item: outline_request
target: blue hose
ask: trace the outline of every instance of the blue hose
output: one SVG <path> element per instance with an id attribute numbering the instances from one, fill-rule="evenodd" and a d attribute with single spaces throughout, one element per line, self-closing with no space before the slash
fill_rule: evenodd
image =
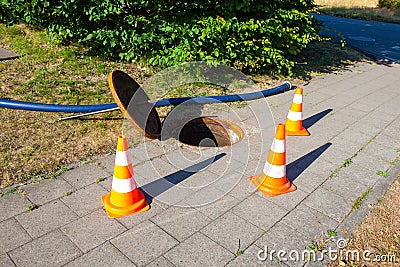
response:
<path id="1" fill-rule="evenodd" d="M 87 105 L 69 105 L 47 104 L 37 103 L 17 101 L 4 99 L 0 99 L 0 107 L 14 109 L 28 110 L 32 111 L 55 112 L 75 113 L 84 112 L 94 112 L 117 107 L 117 103 L 109 104 Z"/>
<path id="2" fill-rule="evenodd" d="M 177 98 L 170 98 L 162 99 L 153 103 L 155 107 L 159 107 L 173 105 L 178 105 L 186 101 L 190 100 L 200 104 L 208 104 L 222 102 L 249 101 L 277 94 L 285 91 L 291 88 L 290 82 L 286 82 L 277 87 L 261 91 L 248 93 L 220 96 L 189 97 Z M 28 110 L 32 111 L 53 112 L 76 113 L 80 113 L 101 111 L 118 107 L 116 103 L 108 104 L 86 105 L 69 105 L 47 104 L 17 101 L 4 99 L 0 99 L 0 107 L 14 109 Z"/>
<path id="3" fill-rule="evenodd" d="M 219 96 L 214 96 L 192 97 L 174 98 L 170 98 L 162 99 L 154 103 L 154 107 L 159 107 L 173 105 L 178 105 L 186 101 L 190 100 L 197 103 L 202 104 L 207 104 L 224 102 L 247 101 L 258 99 L 265 97 L 271 96 L 285 91 L 291 88 L 291 82 L 286 82 L 281 85 L 277 87 L 261 91 L 253 92 L 249 93 L 229 95 Z"/>

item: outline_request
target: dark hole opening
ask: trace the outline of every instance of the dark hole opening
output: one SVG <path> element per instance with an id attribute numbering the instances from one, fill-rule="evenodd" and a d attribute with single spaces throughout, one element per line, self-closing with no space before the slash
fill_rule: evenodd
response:
<path id="1" fill-rule="evenodd" d="M 243 131 L 236 125 L 232 123 L 220 120 L 213 119 L 204 117 L 193 119 L 186 123 L 182 128 L 179 134 L 179 141 L 186 144 L 194 146 L 207 147 L 219 147 L 230 146 L 238 142 L 242 139 L 243 135 Z"/>

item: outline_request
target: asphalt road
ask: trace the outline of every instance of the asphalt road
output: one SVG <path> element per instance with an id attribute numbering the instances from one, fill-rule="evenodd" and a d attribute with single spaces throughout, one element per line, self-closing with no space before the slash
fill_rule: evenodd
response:
<path id="1" fill-rule="evenodd" d="M 326 15 L 313 14 L 312 16 L 323 23 L 323 29 L 320 34 L 339 37 L 339 34 L 346 39 L 347 44 L 356 48 L 372 56 L 378 60 L 382 60 L 389 63 L 392 62 L 400 63 L 400 24 L 377 22 L 328 16 Z"/>

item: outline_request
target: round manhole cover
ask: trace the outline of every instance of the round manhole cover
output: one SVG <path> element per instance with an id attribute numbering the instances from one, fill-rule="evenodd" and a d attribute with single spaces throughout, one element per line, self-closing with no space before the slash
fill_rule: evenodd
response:
<path id="1" fill-rule="evenodd" d="M 115 70 L 110 73 L 108 80 L 111 92 L 122 113 L 133 125 L 137 129 L 148 138 L 155 139 L 159 137 L 161 132 L 161 122 L 158 114 L 152 103 L 150 103 L 147 95 L 143 89 L 127 74 L 119 70 Z"/>

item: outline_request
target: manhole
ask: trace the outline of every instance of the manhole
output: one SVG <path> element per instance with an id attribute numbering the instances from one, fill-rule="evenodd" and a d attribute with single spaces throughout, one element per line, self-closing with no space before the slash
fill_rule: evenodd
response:
<path id="1" fill-rule="evenodd" d="M 158 114 L 152 103 L 150 103 L 147 95 L 137 82 L 127 74 L 119 70 L 115 70 L 108 76 L 108 82 L 113 96 L 122 113 L 133 125 L 141 133 L 147 137 L 153 139 L 159 138 L 161 133 L 161 122 Z"/>
<path id="2" fill-rule="evenodd" d="M 240 141 L 243 137 L 243 132 L 241 128 L 233 123 L 221 120 L 211 118 L 203 117 L 201 118 L 196 118 L 191 120 L 182 127 L 180 131 L 178 136 L 178 140 L 183 143 L 194 146 L 209 147 L 219 147 L 230 146 Z"/>
<path id="3" fill-rule="evenodd" d="M 244 134 L 242 129 L 235 123 L 216 118 L 204 117 L 190 118 L 185 122 L 174 121 L 173 126 L 169 125 L 166 131 L 162 129 L 163 126 L 157 111 L 142 88 L 127 74 L 118 70 L 114 70 L 109 76 L 108 80 L 111 91 L 116 102 L 125 116 L 139 132 L 152 139 L 161 139 L 161 134 L 163 130 L 163 139 L 172 137 L 187 145 L 205 147 L 220 147 L 231 146 L 241 140 Z"/>

